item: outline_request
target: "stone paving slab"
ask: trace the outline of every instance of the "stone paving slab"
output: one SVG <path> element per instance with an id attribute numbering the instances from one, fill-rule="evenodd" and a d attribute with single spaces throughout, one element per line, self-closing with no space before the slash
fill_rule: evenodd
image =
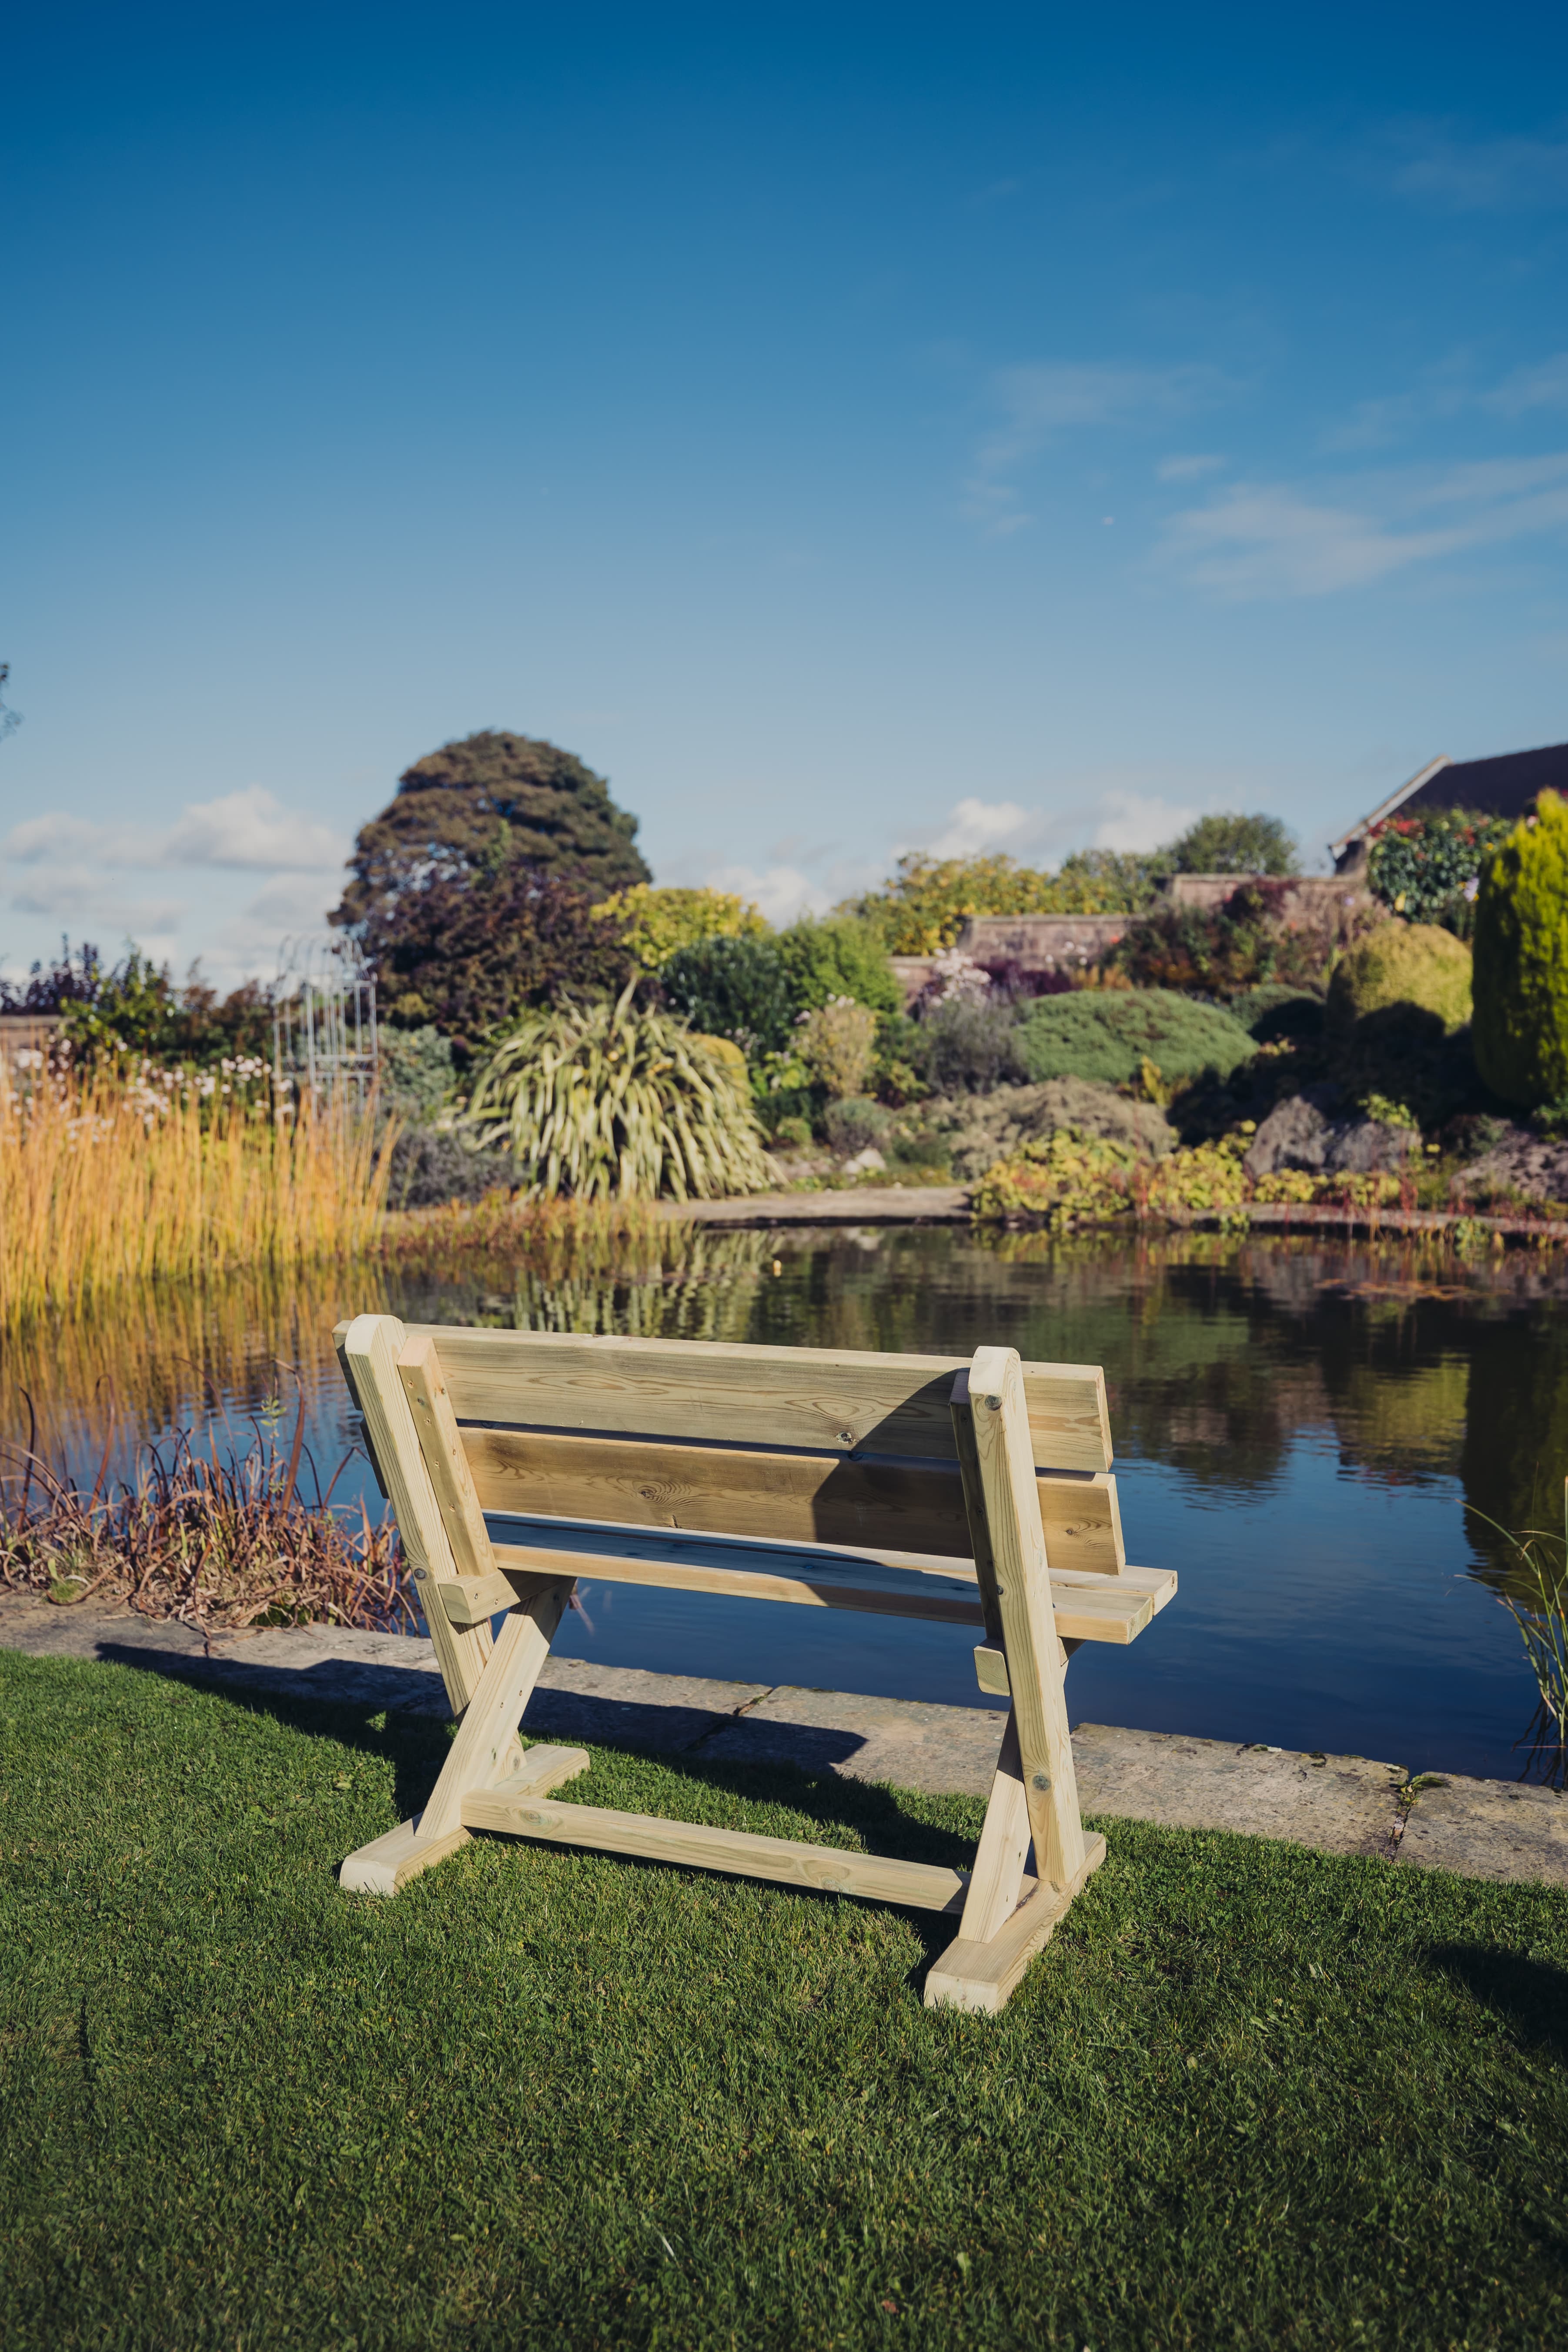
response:
<path id="1" fill-rule="evenodd" d="M 1425 1776 L 1410 1786 L 1401 1767 L 1363 1758 L 1316 1755 L 1099 1725 L 1080 1725 L 1072 1735 L 1080 1800 L 1084 1812 L 1280 1839 L 1310 1847 L 1485 1878 L 1568 1885 L 1568 1799 L 1549 1790 L 1451 1776 Z M 583 1739 L 731 1764 L 781 1763 L 937 1793 L 984 1796 L 990 1785 L 1005 1718 L 1003 1709 L 940 1706 L 793 1686 L 671 1675 L 555 1657 L 547 1661 L 522 1728 L 536 1738 Z M 323 1627 L 277 1629 L 207 1643 L 195 1629 L 111 1607 L 59 1608 L 27 1595 L 0 1594 L 0 1645 L 41 1654 L 98 1659 L 202 1682 L 238 1695 L 289 1696 L 447 1717 L 446 1694 L 427 1640 Z"/>
<path id="2" fill-rule="evenodd" d="M 1409 1811 L 1399 1850 L 1400 1863 L 1443 1869 L 1468 1876 L 1502 1881 L 1534 1881 L 1568 1887 L 1568 1798 L 1551 1789 L 1461 1777 L 1423 1775 L 1412 1785 Z"/>
<path id="3" fill-rule="evenodd" d="M 971 1188 L 963 1185 L 867 1186 L 808 1192 L 785 1192 L 680 1203 L 659 1203 L 658 1213 L 662 1219 L 756 1228 L 796 1225 L 969 1224 Z"/>
<path id="4" fill-rule="evenodd" d="M 770 1686 L 692 1676 L 667 1675 L 552 1657 L 547 1660 L 523 1719 L 522 1729 L 531 1738 L 585 1740 L 666 1753 L 710 1752 L 710 1734 L 721 1733 L 738 1714 L 767 1696 Z"/>
<path id="5" fill-rule="evenodd" d="M 1403 1814 L 1398 1794 L 1406 1778 L 1404 1769 L 1355 1757 L 1321 1756 L 1098 1725 L 1080 1725 L 1072 1734 L 1080 1805 L 1085 1813 L 1125 1817 L 1187 1829 L 1219 1830 L 1283 1839 L 1332 1853 L 1373 1855 L 1392 1861 L 1398 1847 Z"/>
<path id="6" fill-rule="evenodd" d="M 268 1628 L 246 1636 L 216 1636 L 209 1645 L 201 1632 L 169 1619 L 149 1619 L 123 1608 L 60 1607 L 23 1595 L 0 1595 L 0 1644 L 39 1654 L 68 1655 L 130 1664 L 247 1694 L 295 1696 L 448 1718 L 450 1711 L 432 1645 L 425 1638 L 334 1627 Z M 671 1752 L 690 1748 L 735 1713 L 766 1696 L 771 1686 L 611 1668 L 568 1658 L 550 1657 L 522 1725 L 530 1737 L 582 1738 Z"/>
<path id="7" fill-rule="evenodd" d="M 933 1793 L 989 1794 L 1005 1718 L 1004 1710 L 934 1705 L 792 1686 L 778 1686 L 702 1742 L 702 1759 L 759 1764 L 783 1762 Z"/>

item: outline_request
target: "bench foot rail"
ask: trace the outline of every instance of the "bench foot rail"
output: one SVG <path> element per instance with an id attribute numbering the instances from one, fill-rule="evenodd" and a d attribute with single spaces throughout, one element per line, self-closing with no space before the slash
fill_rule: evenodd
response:
<path id="1" fill-rule="evenodd" d="M 465 1831 L 489 1831 L 679 1866 L 700 1868 L 922 1909 L 961 1912 L 969 1875 L 952 1869 L 816 1844 L 571 1803 L 552 1806 L 516 1777 L 463 1798 L 461 1812 Z"/>

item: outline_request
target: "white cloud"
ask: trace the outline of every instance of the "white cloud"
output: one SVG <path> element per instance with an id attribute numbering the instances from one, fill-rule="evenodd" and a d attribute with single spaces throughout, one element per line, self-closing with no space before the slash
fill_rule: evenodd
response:
<path id="1" fill-rule="evenodd" d="M 50 918 L 76 935 L 85 929 L 99 934 L 104 944 L 132 937 L 142 943 L 144 935 L 174 936 L 186 911 L 185 901 L 165 897 L 132 898 L 112 875 L 95 866 L 46 866 L 34 868 L 8 898 L 9 908 L 16 912 Z"/>
<path id="2" fill-rule="evenodd" d="M 1206 810 L 1237 806 L 1245 797 L 1256 803 L 1261 790 L 1256 779 L 1204 780 L 1203 788 L 1181 799 L 1160 788 L 1160 777 L 1142 772 L 1111 771 L 1064 780 L 1053 788 L 1051 803 L 1029 807 L 1010 801 L 990 804 L 971 797 L 956 803 L 942 824 L 915 845 L 922 854 L 945 857 L 1004 852 L 1023 863 L 1053 868 L 1071 851 L 1092 847 L 1141 853 L 1170 841 Z"/>
<path id="3" fill-rule="evenodd" d="M 1568 407 L 1568 352 L 1561 352 L 1535 364 L 1515 370 L 1490 392 L 1483 395 L 1481 404 L 1511 417 L 1539 408 Z"/>
<path id="4" fill-rule="evenodd" d="M 1206 506 L 1174 515 L 1167 526 L 1163 556 L 1197 584 L 1236 600 L 1320 595 L 1364 586 L 1398 572 L 1460 552 L 1568 529 L 1568 451 L 1537 458 L 1486 461 L 1430 473 L 1368 478 L 1337 499 L 1279 485 L 1237 485 Z"/>
<path id="5" fill-rule="evenodd" d="M 1488 211 L 1548 208 L 1568 204 L 1568 142 L 1518 136 L 1467 144 L 1437 133 L 1394 171 L 1394 184 L 1398 194 L 1435 203 L 1453 211 Z"/>
<path id="6" fill-rule="evenodd" d="M 1191 363 L 1155 370 L 1108 363 L 1053 362 L 1015 365 L 999 371 L 991 379 L 990 396 L 1001 420 L 980 446 L 966 486 L 965 510 L 992 535 L 1006 535 L 1028 523 L 1010 478 L 1063 432 L 1187 414 L 1224 397 L 1231 388 L 1215 369 Z"/>
<path id="7" fill-rule="evenodd" d="M 1471 354 L 1460 350 L 1428 370 L 1412 389 L 1363 401 L 1322 436 L 1320 445 L 1326 452 L 1345 453 L 1386 446 L 1426 424 L 1480 413 L 1514 419 L 1535 411 L 1568 407 L 1568 352 L 1559 352 L 1515 369 L 1490 387 L 1477 383 Z"/>
<path id="8" fill-rule="evenodd" d="M 301 872 L 344 865 L 350 848 L 347 840 L 330 826 L 284 808 L 268 790 L 257 784 L 202 803 L 189 804 L 163 844 L 159 864 L 214 866 Z"/>
<path id="9" fill-rule="evenodd" d="M 43 814 L 26 820 L 14 827 L 0 848 L 16 862 L 31 864 L 76 853 L 89 853 L 101 846 L 106 829 L 84 820 L 63 814 Z"/>
<path id="10" fill-rule="evenodd" d="M 331 931 L 325 918 L 341 895 L 341 878 L 282 874 L 273 877 L 225 929 L 221 947 L 204 955 L 204 965 L 224 985 L 249 972 L 269 977 L 278 967 L 287 946 L 298 951 L 326 946 L 341 936 Z"/>
<path id="11" fill-rule="evenodd" d="M 769 922 L 776 927 L 786 925 L 804 913 L 822 913 L 834 900 L 835 893 L 821 881 L 815 881 L 798 867 L 786 864 L 773 864 L 760 869 L 739 864 L 711 869 L 702 877 L 707 887 L 735 894 L 757 907 Z"/>
<path id="12" fill-rule="evenodd" d="M 1037 824 L 1037 816 L 1012 801 L 990 804 L 972 796 L 960 801 L 950 814 L 945 824 L 927 845 L 930 854 L 941 858 L 966 856 L 1001 848 Z"/>
<path id="13" fill-rule="evenodd" d="M 1218 455 L 1203 454 L 1172 455 L 1161 462 L 1156 469 L 1157 478 L 1165 482 L 1184 481 L 1198 478 L 1222 469 L 1226 461 Z"/>
<path id="14" fill-rule="evenodd" d="M 93 856 L 114 866 L 160 868 L 193 866 L 304 871 L 342 866 L 348 855 L 349 842 L 331 827 L 284 807 L 268 789 L 257 785 L 186 807 L 172 828 L 163 831 L 128 824 L 104 824 L 60 812 L 31 817 L 12 829 L 0 849 L 20 864 L 72 855 Z"/>
<path id="15" fill-rule="evenodd" d="M 325 913 L 341 896 L 348 842 L 329 825 L 285 807 L 268 789 L 254 786 L 187 805 L 172 827 L 96 822 L 63 811 L 39 814 L 16 824 L 0 846 L 10 869 L 5 888 L 14 913 L 47 918 L 75 939 L 91 939 L 110 955 L 132 939 L 156 961 L 182 965 L 198 946 L 209 979 L 226 987 L 255 972 L 270 976 L 286 938 L 318 938 L 325 932 Z M 232 904 L 234 887 L 219 880 L 224 874 L 271 877 L 246 905 Z M 159 871 L 185 882 L 159 892 L 143 879 Z M 132 873 L 142 882 L 134 896 L 126 886 Z"/>
<path id="16" fill-rule="evenodd" d="M 1114 789 L 1106 792 L 1101 804 L 1102 812 L 1092 837 L 1090 846 L 1128 853 L 1148 852 L 1162 846 L 1182 834 L 1203 812 L 1199 805 L 1171 802 L 1159 795 Z"/>

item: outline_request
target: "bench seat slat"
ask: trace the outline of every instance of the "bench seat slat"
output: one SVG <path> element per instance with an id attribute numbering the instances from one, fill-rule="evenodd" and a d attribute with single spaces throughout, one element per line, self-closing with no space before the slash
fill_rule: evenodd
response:
<path id="1" fill-rule="evenodd" d="M 434 1339 L 458 1420 L 747 1444 L 870 1451 L 904 1456 L 951 1458 L 953 1452 L 950 1409 L 952 1379 L 969 1361 L 963 1358 L 409 1325 L 409 1335 Z M 1035 1460 L 1040 1468 L 1108 1472 L 1111 1453 L 1103 1371 L 1097 1366 L 1025 1364 L 1023 1376 Z"/>
<path id="2" fill-rule="evenodd" d="M 492 1516 L 489 1523 L 499 1570 L 514 1579 L 570 1577 L 901 1617 L 969 1627 L 984 1625 L 973 1562 L 661 1538 L 635 1529 L 580 1528 Z M 1175 1572 L 1128 1568 L 1117 1578 L 1070 1570 L 1052 1571 L 1052 1600 L 1058 1638 L 1126 1643 L 1137 1636 L 1176 1591 Z M 504 1601 L 487 1579 L 439 1588 L 455 1622 L 487 1615 Z"/>
<path id="3" fill-rule="evenodd" d="M 672 1528 L 706 1535 L 911 1550 L 967 1559 L 973 1549 L 957 1461 L 871 1460 L 821 1453 L 801 1454 L 469 1425 L 459 1432 L 473 1485 L 484 1510 Z M 1041 1476 L 1037 1483 L 1051 1565 L 1115 1575 L 1125 1562 L 1114 1479 L 1103 1474 Z"/>

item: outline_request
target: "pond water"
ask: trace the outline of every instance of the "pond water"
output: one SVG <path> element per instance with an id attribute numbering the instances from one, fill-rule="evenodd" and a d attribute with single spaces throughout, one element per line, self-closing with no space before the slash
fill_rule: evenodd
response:
<path id="1" fill-rule="evenodd" d="M 966 1355 L 983 1342 L 1011 1344 L 1026 1358 L 1105 1365 L 1129 1559 L 1180 1571 L 1179 1597 L 1130 1650 L 1086 1644 L 1067 1677 L 1071 1717 L 1508 1778 L 1524 1769 L 1535 1696 L 1514 1622 L 1498 1601 L 1505 1552 L 1474 1511 L 1508 1526 L 1552 1524 L 1568 1461 L 1568 1270 L 1525 1252 L 1473 1264 L 1395 1244 L 1211 1236 L 1106 1242 L 909 1229 L 755 1234 L 671 1228 L 628 1269 L 535 1269 L 485 1264 L 335 1273 L 129 1300 L 97 1320 L 32 1332 L 0 1357 L 0 1434 L 26 1438 L 88 1475 L 182 1425 L 247 1439 L 255 1416 L 304 1410 L 310 1456 L 324 1483 L 353 1444 L 329 1333 L 340 1316 L 367 1309 L 451 1321 Z M 605 1662 L 975 1705 L 971 1633 L 879 1618 L 588 1585 L 557 1648 Z M 362 1459 L 350 1459 L 336 1496 L 375 1495 Z"/>

